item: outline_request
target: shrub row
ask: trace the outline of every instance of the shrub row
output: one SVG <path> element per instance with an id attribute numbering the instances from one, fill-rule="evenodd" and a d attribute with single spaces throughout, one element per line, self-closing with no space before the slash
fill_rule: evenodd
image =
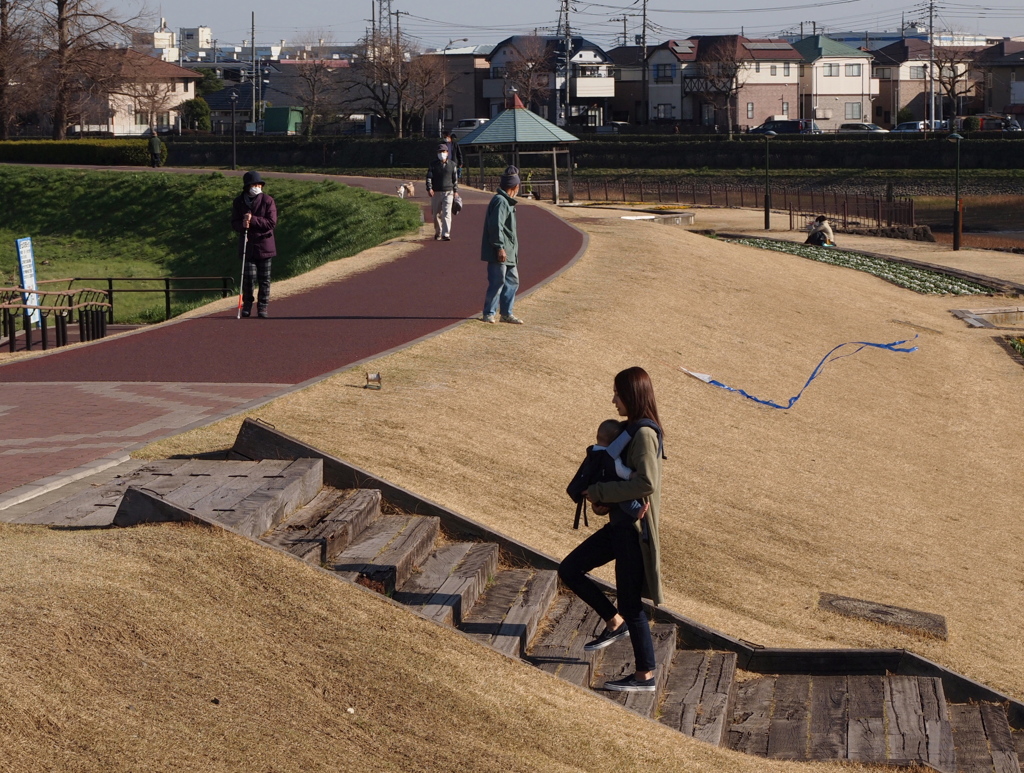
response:
<path id="1" fill-rule="evenodd" d="M 770 165 L 775 169 L 950 169 L 955 163 L 955 149 L 945 138 L 897 137 L 841 139 L 830 135 L 776 137 L 770 142 Z M 680 137 L 653 142 L 633 136 L 581 140 L 573 145 L 574 158 L 581 168 L 710 169 L 760 169 L 765 165 L 765 140 L 754 136 L 699 139 Z M 387 167 L 424 169 L 434 154 L 437 139 L 415 138 L 404 139 L 332 138 L 309 142 L 299 138 L 247 138 L 238 142 L 235 150 L 239 167 L 383 168 Z M 30 163 L 118 165 L 144 165 L 149 162 L 146 140 L 17 141 L 0 143 L 0 161 Z M 1024 140 L 1002 138 L 998 139 L 969 139 L 960 143 L 961 165 L 963 169 L 1024 169 Z M 172 165 L 226 167 L 232 163 L 232 142 L 171 139 L 165 145 L 166 158 Z"/>
<path id="2" fill-rule="evenodd" d="M 42 140 L 24 140 L 0 142 L 0 161 L 10 163 L 106 165 L 115 166 L 143 166 L 151 163 L 147 139 L 98 140 L 86 139 L 62 141 Z M 165 162 L 168 156 L 168 149 L 165 142 L 162 155 Z"/>

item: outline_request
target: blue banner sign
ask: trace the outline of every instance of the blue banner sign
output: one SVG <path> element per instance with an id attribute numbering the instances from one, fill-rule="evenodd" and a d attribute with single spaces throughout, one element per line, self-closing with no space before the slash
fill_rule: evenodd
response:
<path id="1" fill-rule="evenodd" d="M 27 290 L 37 290 L 37 285 L 33 250 L 31 237 L 15 239 L 16 248 L 18 253 L 18 261 L 20 276 L 20 286 Z M 39 296 L 33 292 L 22 293 L 24 304 L 29 305 L 39 305 Z M 40 324 L 40 312 L 37 308 L 30 312 L 30 320 L 36 324 Z"/>

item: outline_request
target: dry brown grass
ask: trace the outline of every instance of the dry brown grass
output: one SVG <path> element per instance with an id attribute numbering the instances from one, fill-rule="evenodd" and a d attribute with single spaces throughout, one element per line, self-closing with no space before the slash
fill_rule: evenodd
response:
<path id="1" fill-rule="evenodd" d="M 197 527 L 168 525 L 124 530 L 66 530 L 0 525 L 0 673 L 0 769 L 5 773 L 159 771 L 231 772 L 272 771 L 594 771 L 686 771 L 690 773 L 856 773 L 867 768 L 768 762 L 703 745 L 476 644 L 449 629 L 429 623 L 371 593 L 230 534 Z"/>
<path id="2" fill-rule="evenodd" d="M 1019 559 L 1020 484 L 1015 465 L 1024 450 L 1020 368 L 982 331 L 969 329 L 947 312 L 972 300 L 921 296 L 861 273 L 716 241 L 660 225 L 586 213 L 591 249 L 573 269 L 517 306 L 527 326 L 471 324 L 269 404 L 258 415 L 291 433 L 553 555 L 565 555 L 580 537 L 570 529 L 571 507 L 563 490 L 598 422 L 610 414 L 611 378 L 622 367 L 641 363 L 652 373 L 667 434 L 662 533 L 667 606 L 741 638 L 777 646 L 906 647 L 1018 697 L 1024 695 L 1024 619 L 1018 613 L 1024 574 Z M 791 411 L 773 411 L 689 378 L 676 369 L 682 364 L 764 397 L 784 400 L 796 392 L 825 351 L 846 340 L 893 341 L 917 334 L 919 353 L 900 355 L 870 350 L 832 365 Z M 817 610 L 821 590 L 946 615 L 950 641 L 940 642 Z M 237 418 L 154 445 L 148 456 L 227 447 L 241 420 Z M 386 388 L 379 392 L 356 389 L 366 368 L 384 373 Z M 974 306 L 1006 303 L 998 299 L 973 299 Z"/>

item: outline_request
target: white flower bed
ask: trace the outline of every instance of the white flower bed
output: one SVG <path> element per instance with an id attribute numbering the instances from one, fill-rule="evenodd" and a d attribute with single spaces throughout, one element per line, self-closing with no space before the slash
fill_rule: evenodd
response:
<path id="1" fill-rule="evenodd" d="M 964 279 L 883 259 L 829 247 L 823 247 L 754 238 L 746 238 L 729 241 L 750 246 L 783 252 L 834 265 L 864 271 L 901 287 L 925 294 L 992 295 L 992 289 Z"/>

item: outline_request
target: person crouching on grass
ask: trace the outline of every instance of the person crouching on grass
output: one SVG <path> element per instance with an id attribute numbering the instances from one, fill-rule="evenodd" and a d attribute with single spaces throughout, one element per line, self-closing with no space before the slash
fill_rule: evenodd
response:
<path id="1" fill-rule="evenodd" d="M 241 316 L 250 318 L 253 301 L 253 283 L 258 282 L 259 292 L 257 310 L 259 318 L 267 318 L 270 295 L 271 260 L 277 254 L 274 232 L 278 219 L 276 203 L 272 197 L 263 193 L 264 181 L 258 172 L 250 171 L 243 176 L 243 193 L 234 199 L 232 209 L 232 229 L 239 233 L 239 255 L 245 260 L 242 284 L 243 305 Z"/>
<path id="2" fill-rule="evenodd" d="M 636 672 L 626 678 L 604 682 L 604 690 L 630 692 L 654 692 L 656 662 L 652 636 L 641 597 L 650 598 L 656 605 L 662 602 L 658 529 L 663 436 L 650 377 L 643 368 L 633 367 L 616 374 L 614 381 L 613 403 L 619 415 L 627 418 L 626 432 L 632 437 L 626 449 L 626 465 L 634 471 L 629 480 L 614 480 L 590 485 L 584 495 L 592 504 L 595 514 L 609 514 L 609 522 L 573 550 L 560 564 L 558 574 L 563 583 L 601 616 L 606 628 L 598 637 L 584 645 L 585 652 L 599 650 L 624 637 L 631 638 Z M 586 573 L 611 561 L 615 561 L 617 608 Z M 633 516 L 627 508 L 612 505 L 641 499 L 646 507 Z"/>

